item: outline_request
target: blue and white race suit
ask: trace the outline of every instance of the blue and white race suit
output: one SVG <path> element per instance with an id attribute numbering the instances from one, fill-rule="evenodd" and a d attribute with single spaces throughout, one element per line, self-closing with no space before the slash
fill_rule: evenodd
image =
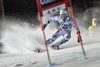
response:
<path id="1" fill-rule="evenodd" d="M 74 27 L 77 32 L 78 32 L 75 25 L 73 21 L 73 18 L 69 16 L 67 17 L 65 21 L 59 16 L 57 16 L 49 18 L 47 22 L 46 21 L 46 26 L 50 23 L 55 21 L 56 22 L 60 23 L 60 27 L 59 25 L 57 32 L 53 34 L 53 36 L 47 40 L 47 44 L 50 44 L 54 42 L 58 37 L 63 36 L 63 39 L 54 44 L 56 46 L 60 46 L 62 44 L 67 42 L 71 37 L 72 26 L 73 27 Z"/>

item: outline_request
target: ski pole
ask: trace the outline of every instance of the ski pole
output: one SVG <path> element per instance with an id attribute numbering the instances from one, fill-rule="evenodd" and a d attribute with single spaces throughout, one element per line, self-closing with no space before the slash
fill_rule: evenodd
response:
<path id="1" fill-rule="evenodd" d="M 46 49 L 48 60 L 48 61 L 51 66 L 51 61 L 48 49 L 46 38 L 44 30 L 42 30 L 43 32 L 44 41 Z M 40 17 L 40 21 L 41 25 L 43 25 L 42 21 L 42 17 Z"/>
<path id="2" fill-rule="evenodd" d="M 75 24 L 77 30 L 79 31 L 79 29 L 77 25 L 76 20 L 73 9 L 71 1 L 70 2 L 70 9 L 72 16 L 74 20 L 74 24 Z M 85 58 L 86 58 L 86 54 L 84 49 L 83 44 L 82 42 L 80 33 L 78 33 L 79 41 L 81 45 L 82 50 Z"/>
<path id="3" fill-rule="evenodd" d="M 82 39 L 80 33 L 78 33 L 79 39 L 79 43 L 81 44 L 82 50 L 85 58 L 86 60 L 86 55 L 83 45 Z"/>
<path id="4" fill-rule="evenodd" d="M 43 32 L 44 41 L 46 49 L 48 60 L 48 62 L 51 66 L 51 61 L 49 53 L 47 44 L 46 39 L 46 38 L 44 30 L 42 30 Z M 39 4 L 40 4 L 39 0 L 36 0 L 37 5 L 38 9 L 39 12 L 40 10 L 39 14 L 40 24 L 43 25 L 42 18 L 43 15 L 42 14 L 41 9 Z"/>

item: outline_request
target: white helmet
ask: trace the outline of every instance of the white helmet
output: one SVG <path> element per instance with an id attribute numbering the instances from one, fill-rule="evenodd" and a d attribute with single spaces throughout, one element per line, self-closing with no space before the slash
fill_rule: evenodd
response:
<path id="1" fill-rule="evenodd" d="M 64 20 L 67 18 L 68 14 L 67 10 L 60 10 L 60 17 Z"/>
<path id="2" fill-rule="evenodd" d="M 58 14 L 62 15 L 63 14 L 68 15 L 68 14 L 67 10 L 64 9 L 59 11 L 61 12 Z"/>

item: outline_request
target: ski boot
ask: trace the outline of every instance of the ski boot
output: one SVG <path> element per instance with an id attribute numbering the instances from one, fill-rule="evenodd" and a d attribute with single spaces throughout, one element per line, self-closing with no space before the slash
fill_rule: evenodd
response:
<path id="1" fill-rule="evenodd" d="M 39 53 L 40 53 L 40 49 L 35 49 L 34 52 Z"/>
<path id="2" fill-rule="evenodd" d="M 53 45 L 50 47 L 56 50 L 59 50 L 59 46 Z"/>

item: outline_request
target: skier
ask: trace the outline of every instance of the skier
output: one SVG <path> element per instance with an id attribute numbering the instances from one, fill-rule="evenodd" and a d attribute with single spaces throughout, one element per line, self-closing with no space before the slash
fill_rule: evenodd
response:
<path id="1" fill-rule="evenodd" d="M 49 44 L 52 44 L 58 37 L 63 36 L 63 39 L 60 41 L 52 45 L 51 47 L 55 49 L 59 49 L 59 46 L 67 42 L 68 42 L 71 37 L 72 26 L 76 29 L 77 33 L 77 34 L 81 32 L 77 30 L 75 24 L 74 26 L 74 22 L 72 18 L 73 17 L 70 17 L 67 11 L 68 10 L 63 9 L 65 10 L 60 10 L 59 14 L 61 14 L 59 16 L 55 16 L 48 19 L 46 23 L 41 26 L 41 29 L 44 30 L 47 26 L 48 24 L 55 21 L 61 24 L 60 25 L 58 28 L 57 32 L 53 34 L 53 36 L 46 41 L 48 45 Z M 78 38 L 78 43 L 79 41 L 79 36 Z"/>

